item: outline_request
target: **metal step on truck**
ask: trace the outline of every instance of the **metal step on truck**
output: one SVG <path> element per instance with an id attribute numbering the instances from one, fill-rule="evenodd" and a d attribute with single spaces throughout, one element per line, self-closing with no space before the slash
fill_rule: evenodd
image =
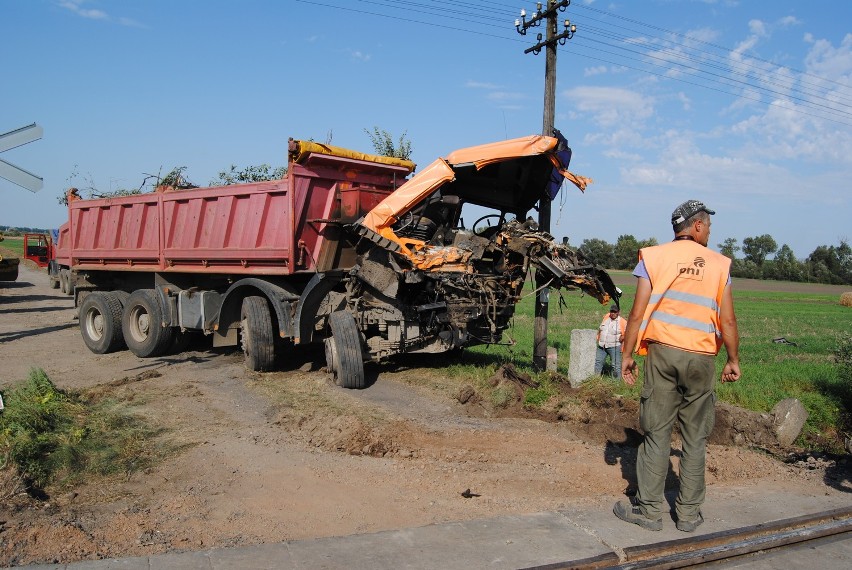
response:
<path id="1" fill-rule="evenodd" d="M 152 193 L 108 199 L 82 200 L 69 190 L 69 220 L 60 229 L 51 272 L 74 298 L 83 342 L 96 354 L 127 348 L 139 357 L 154 357 L 175 349 L 185 335 L 196 330 L 212 337 L 213 346 L 242 346 L 248 369 L 265 372 L 286 364 L 286 353 L 292 346 L 323 342 L 327 368 L 341 387 L 364 387 L 364 363 L 404 353 L 439 353 L 470 345 L 501 342 L 531 269 L 546 277 L 549 287 L 581 289 L 605 304 L 620 294 L 607 273 L 539 229 L 526 215 L 548 191 L 551 198 L 566 179 L 583 189 L 587 180 L 567 170 L 571 151 L 558 131 L 553 137 L 532 136 L 458 150 L 432 163 L 416 176 L 412 162 L 290 139 L 287 177 L 274 181 L 184 190 L 161 188 Z"/>

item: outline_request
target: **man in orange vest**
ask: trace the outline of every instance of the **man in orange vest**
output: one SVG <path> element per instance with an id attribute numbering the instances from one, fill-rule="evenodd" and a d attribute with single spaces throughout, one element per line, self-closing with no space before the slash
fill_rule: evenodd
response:
<path id="1" fill-rule="evenodd" d="M 638 488 L 635 501 L 622 500 L 615 504 L 614 514 L 621 519 L 650 530 L 661 530 L 665 502 L 664 491 L 671 447 L 671 433 L 675 420 L 679 421 L 683 453 L 679 465 L 679 489 L 675 504 L 676 528 L 691 533 L 704 521 L 700 509 L 705 497 L 705 464 L 706 442 L 715 422 L 715 356 L 723 344 L 728 358 L 721 374 L 721 382 L 737 381 L 741 375 L 738 352 L 739 338 L 730 282 L 730 259 L 707 248 L 713 211 L 698 200 L 690 200 L 676 207 L 671 218 L 675 238 L 671 243 L 641 249 L 634 274 L 637 278 L 637 290 L 625 333 L 622 375 L 627 384 L 634 385 L 638 375 L 638 367 L 631 350 L 646 356 L 644 381 L 640 403 L 640 423 L 645 435 L 638 451 L 636 468 Z"/>
<path id="2" fill-rule="evenodd" d="M 601 375 L 607 357 L 609 355 L 614 378 L 621 378 L 621 361 L 622 345 L 626 328 L 626 320 L 620 316 L 620 308 L 614 303 L 610 308 L 608 314 L 603 319 L 597 331 L 597 347 L 594 368 L 594 374 Z"/>

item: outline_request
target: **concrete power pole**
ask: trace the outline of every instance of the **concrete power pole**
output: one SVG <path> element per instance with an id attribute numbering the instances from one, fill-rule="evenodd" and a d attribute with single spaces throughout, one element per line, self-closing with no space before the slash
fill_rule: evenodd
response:
<path id="1" fill-rule="evenodd" d="M 564 22 L 564 30 L 559 34 L 557 19 L 559 13 L 565 11 L 570 4 L 570 0 L 547 0 L 547 8 L 542 12 L 542 2 L 537 3 L 537 9 L 530 20 L 526 20 L 526 10 L 521 10 L 521 18 L 515 20 L 515 27 L 520 35 L 525 35 L 529 28 L 538 26 L 545 22 L 547 36 L 542 40 L 542 33 L 537 34 L 537 44 L 527 49 L 523 53 L 539 54 L 542 48 L 546 49 L 543 126 L 542 135 L 553 136 L 555 110 L 557 44 L 562 45 L 573 36 L 576 28 L 567 18 Z M 549 288 L 540 283 L 537 275 L 536 286 L 540 293 L 536 296 L 534 328 L 533 367 L 540 371 L 546 369 L 547 355 L 547 329 L 549 294 Z M 542 193 L 539 203 L 539 229 L 550 233 L 551 225 L 551 198 Z"/>

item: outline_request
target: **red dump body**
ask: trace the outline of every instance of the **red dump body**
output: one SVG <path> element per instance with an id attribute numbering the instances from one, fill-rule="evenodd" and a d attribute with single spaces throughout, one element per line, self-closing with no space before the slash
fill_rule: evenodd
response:
<path id="1" fill-rule="evenodd" d="M 300 164 L 290 163 L 286 179 L 266 182 L 153 193 L 97 200 L 71 200 L 69 204 L 69 222 L 60 229 L 58 260 L 76 270 L 91 270 L 230 274 L 239 275 L 286 275 L 351 267 L 355 260 L 354 252 L 343 238 L 342 225 L 354 222 L 373 208 L 404 181 L 410 170 L 399 166 L 313 153 Z"/>

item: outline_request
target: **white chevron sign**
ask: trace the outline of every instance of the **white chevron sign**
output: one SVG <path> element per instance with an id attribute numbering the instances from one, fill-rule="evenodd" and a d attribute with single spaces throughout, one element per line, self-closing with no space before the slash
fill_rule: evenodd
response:
<path id="1" fill-rule="evenodd" d="M 43 178 L 4 160 L 0 158 L 0 177 L 29 190 L 33 192 L 39 191 L 43 186 Z M 41 126 L 34 123 L 29 125 L 0 135 L 0 152 L 4 152 L 42 138 L 43 130 Z"/>

